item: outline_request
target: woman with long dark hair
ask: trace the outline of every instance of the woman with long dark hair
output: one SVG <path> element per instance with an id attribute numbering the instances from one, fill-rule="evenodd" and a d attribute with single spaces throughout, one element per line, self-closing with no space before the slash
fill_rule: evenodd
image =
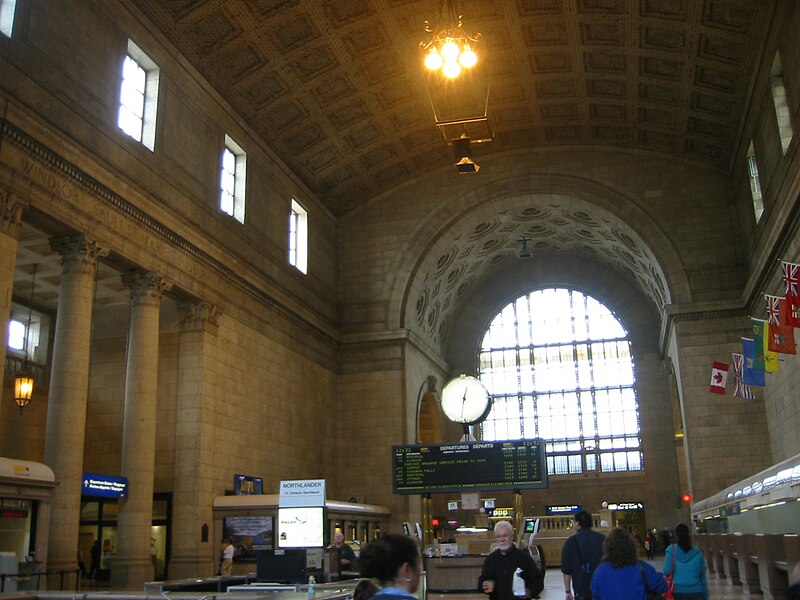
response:
<path id="1" fill-rule="evenodd" d="M 418 546 L 414 540 L 407 536 L 396 534 L 386 534 L 379 539 L 368 544 L 361 550 L 358 562 L 360 566 L 361 576 L 375 580 L 382 587 L 371 598 L 371 600 L 389 600 L 414 598 L 413 593 L 417 590 L 422 570 L 422 561 Z"/>
<path id="2" fill-rule="evenodd" d="M 614 527 L 603 543 L 604 554 L 602 561 L 593 574 L 590 586 L 593 600 L 645 600 L 647 589 L 662 593 L 668 590 L 666 580 L 649 563 L 637 560 L 637 548 L 631 535 L 623 529 Z"/>
<path id="3" fill-rule="evenodd" d="M 703 553 L 696 547 L 692 546 L 690 533 L 688 525 L 681 523 L 675 527 L 676 543 L 669 546 L 666 551 L 664 563 L 664 575 L 672 577 L 674 582 L 674 600 L 708 600 L 709 594 L 706 577 L 706 567 Z"/>

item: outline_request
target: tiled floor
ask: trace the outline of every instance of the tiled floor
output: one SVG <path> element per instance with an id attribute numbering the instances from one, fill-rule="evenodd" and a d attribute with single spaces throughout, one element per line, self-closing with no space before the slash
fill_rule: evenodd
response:
<path id="1" fill-rule="evenodd" d="M 731 586 L 724 580 L 719 580 L 715 574 L 709 574 L 708 578 L 710 594 L 710 600 L 742 600 L 750 598 L 741 586 Z M 540 597 L 544 600 L 562 600 L 564 596 L 564 586 L 562 576 L 558 568 L 547 569 L 545 580 L 545 588 Z M 470 594 L 441 594 L 429 593 L 428 600 L 486 600 L 486 596 L 480 593 Z M 662 559 L 656 559 L 650 562 L 660 571 L 663 565 L 663 556 Z"/>

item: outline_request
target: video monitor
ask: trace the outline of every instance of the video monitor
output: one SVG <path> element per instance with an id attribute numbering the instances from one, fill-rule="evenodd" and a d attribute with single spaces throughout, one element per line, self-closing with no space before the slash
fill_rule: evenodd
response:
<path id="1" fill-rule="evenodd" d="M 225 517 L 223 521 L 223 539 L 234 538 L 234 561 L 254 561 L 256 557 L 256 552 L 260 550 L 271 550 L 273 546 L 273 516 L 244 516 L 242 517 Z"/>
<path id="2" fill-rule="evenodd" d="M 257 553 L 256 576 L 259 582 L 279 583 L 283 584 L 302 583 L 307 581 L 306 572 L 307 558 L 305 549 L 289 549 L 285 550 L 262 550 Z"/>
<path id="3" fill-rule="evenodd" d="M 278 509 L 277 544 L 278 548 L 308 548 L 323 547 L 325 543 L 325 516 L 323 507 L 289 507 Z"/>

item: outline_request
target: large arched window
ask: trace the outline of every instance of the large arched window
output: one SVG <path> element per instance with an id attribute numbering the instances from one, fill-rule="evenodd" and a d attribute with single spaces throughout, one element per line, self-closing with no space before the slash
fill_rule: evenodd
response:
<path id="1" fill-rule="evenodd" d="M 627 331 L 609 309 L 595 299 L 575 290 L 554 288 L 530 292 L 504 307 L 491 322 L 482 342 L 479 358 L 479 376 L 493 397 L 493 408 L 481 427 L 481 439 L 496 440 L 542 438 L 546 441 L 548 471 L 551 475 L 642 470 L 643 466 L 635 376 Z"/>

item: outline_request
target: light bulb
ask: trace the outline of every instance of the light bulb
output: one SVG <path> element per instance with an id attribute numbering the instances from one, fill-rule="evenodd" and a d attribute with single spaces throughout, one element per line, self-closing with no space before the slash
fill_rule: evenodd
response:
<path id="1" fill-rule="evenodd" d="M 465 46 L 465 50 L 460 54 L 458 61 L 462 66 L 466 68 L 470 68 L 474 66 L 477 62 L 478 58 L 475 52 L 471 50 L 470 46 Z"/>
<path id="2" fill-rule="evenodd" d="M 461 68 L 457 61 L 451 60 L 453 61 L 446 61 L 442 68 L 442 72 L 445 77 L 452 79 L 456 77 L 461 73 Z"/>
<path id="3" fill-rule="evenodd" d="M 441 68 L 443 64 L 443 60 L 441 56 L 434 47 L 432 48 L 425 58 L 424 63 L 426 68 L 432 71 L 435 71 Z"/>
<path id="4" fill-rule="evenodd" d="M 455 61 L 459 54 L 460 50 L 459 45 L 452 41 L 449 38 L 441 48 L 440 52 L 445 61 Z"/>

